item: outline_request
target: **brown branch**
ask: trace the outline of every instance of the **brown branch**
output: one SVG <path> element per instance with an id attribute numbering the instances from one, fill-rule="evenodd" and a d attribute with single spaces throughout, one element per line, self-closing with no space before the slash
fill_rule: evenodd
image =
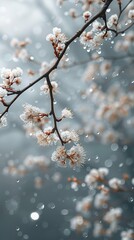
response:
<path id="1" fill-rule="evenodd" d="M 50 98 L 51 104 L 51 108 L 50 115 L 54 116 L 53 117 L 54 125 L 53 131 L 56 132 L 60 140 L 62 145 L 64 145 L 64 141 L 62 139 L 58 129 L 57 122 L 59 122 L 59 121 L 56 116 L 55 112 L 54 103 L 53 88 L 48 74 L 46 78 L 46 79 L 49 89 Z"/>

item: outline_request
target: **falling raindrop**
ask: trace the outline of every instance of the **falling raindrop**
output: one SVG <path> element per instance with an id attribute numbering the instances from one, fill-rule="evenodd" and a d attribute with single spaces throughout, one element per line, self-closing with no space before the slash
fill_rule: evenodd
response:
<path id="1" fill-rule="evenodd" d="M 39 214 L 36 212 L 32 212 L 30 215 L 31 219 L 35 221 L 39 219 Z"/>

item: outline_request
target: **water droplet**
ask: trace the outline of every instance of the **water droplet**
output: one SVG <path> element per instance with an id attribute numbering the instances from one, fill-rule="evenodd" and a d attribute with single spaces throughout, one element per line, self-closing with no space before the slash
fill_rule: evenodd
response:
<path id="1" fill-rule="evenodd" d="M 114 143 L 111 145 L 111 150 L 113 151 L 117 151 L 119 147 L 118 144 Z"/>
<path id="2" fill-rule="evenodd" d="M 27 240 L 28 238 L 29 240 L 29 236 L 26 234 L 24 234 L 23 239 Z"/>
<path id="3" fill-rule="evenodd" d="M 39 210 L 43 210 L 45 206 L 43 203 L 39 203 L 37 206 L 37 207 Z"/>
<path id="4" fill-rule="evenodd" d="M 31 219 L 35 221 L 39 219 L 39 214 L 36 212 L 32 212 L 30 215 Z"/>
<path id="5" fill-rule="evenodd" d="M 109 8 L 105 11 L 109 13 L 111 10 L 110 8 Z"/>
<path id="6" fill-rule="evenodd" d="M 69 236 L 71 232 L 69 229 L 64 229 L 64 232 L 63 232 L 65 236 Z"/>
<path id="7" fill-rule="evenodd" d="M 65 216 L 66 215 L 68 214 L 68 210 L 67 209 L 63 209 L 61 212 L 61 214 Z"/>
<path id="8" fill-rule="evenodd" d="M 52 202 L 48 204 L 48 207 L 51 209 L 55 209 L 55 204 Z"/>
<path id="9" fill-rule="evenodd" d="M 125 36 L 125 33 L 122 33 L 121 36 Z"/>

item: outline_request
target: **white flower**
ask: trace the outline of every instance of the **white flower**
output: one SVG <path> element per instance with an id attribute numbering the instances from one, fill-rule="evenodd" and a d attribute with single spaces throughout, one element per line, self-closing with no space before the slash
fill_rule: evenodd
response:
<path id="1" fill-rule="evenodd" d="M 106 194 L 102 192 L 97 194 L 96 195 L 94 201 L 94 205 L 97 209 L 101 208 L 105 208 L 103 207 L 107 206 L 109 198 L 110 197 Z"/>
<path id="2" fill-rule="evenodd" d="M 29 55 L 26 49 L 24 47 L 23 49 L 19 49 L 21 50 L 17 53 L 17 57 L 22 60 L 25 61 L 29 58 Z"/>
<path id="3" fill-rule="evenodd" d="M 22 69 L 18 67 L 14 69 L 13 70 L 4 68 L 2 68 L 1 73 L 1 77 L 3 80 L 3 85 L 7 87 L 9 87 L 15 83 L 18 84 L 22 83 L 21 82 L 21 77 L 23 73 Z"/>
<path id="4" fill-rule="evenodd" d="M 64 142 L 70 142 L 68 141 L 78 142 L 79 140 L 79 136 L 78 135 L 74 130 L 70 131 L 66 130 L 67 131 L 61 131 L 61 137 Z"/>
<path id="5" fill-rule="evenodd" d="M 66 161 L 67 155 L 66 150 L 64 146 L 59 146 L 61 147 L 57 147 L 56 151 L 54 151 L 51 158 L 53 162 L 54 161 L 58 163 L 58 164 L 62 166 L 66 166 Z"/>
<path id="6" fill-rule="evenodd" d="M 111 16 L 110 17 L 108 20 L 107 24 L 109 28 L 113 26 L 114 24 L 116 26 L 118 22 L 118 18 L 117 14 L 115 14 Z"/>
<path id="7" fill-rule="evenodd" d="M 72 118 L 72 113 L 69 109 L 65 108 L 62 110 L 62 118 Z"/>
<path id="8" fill-rule="evenodd" d="M 0 118 L 0 128 L 7 126 L 7 121 L 6 117 L 2 116 L 4 117 Z"/>
<path id="9" fill-rule="evenodd" d="M 103 226 L 100 222 L 96 222 L 94 223 L 93 236 L 96 237 L 100 237 L 102 235 L 103 231 Z"/>
<path id="10" fill-rule="evenodd" d="M 7 94 L 7 90 L 2 88 L 1 86 L 0 88 L 0 98 L 2 98 L 6 96 Z"/>
<path id="11" fill-rule="evenodd" d="M 104 179 L 104 177 L 108 175 L 109 171 L 107 168 L 99 168 L 98 170 L 99 174 L 99 178 Z"/>
<path id="12" fill-rule="evenodd" d="M 108 211 L 104 216 L 103 218 L 104 220 L 105 221 L 109 223 L 111 223 L 115 221 L 118 221 L 122 215 L 122 209 L 118 207 L 119 208 L 113 208 Z"/>
<path id="13" fill-rule="evenodd" d="M 102 29 L 102 25 L 99 21 L 95 20 L 92 25 L 93 27 L 92 31 L 93 29 L 93 31 L 100 30 Z"/>
<path id="14" fill-rule="evenodd" d="M 134 9 L 130 9 L 132 10 L 129 10 L 128 14 L 128 18 L 133 19 L 134 19 Z"/>
<path id="15" fill-rule="evenodd" d="M 11 47 L 18 47 L 19 41 L 17 38 L 13 38 L 10 43 Z"/>
<path id="16" fill-rule="evenodd" d="M 93 185 L 97 183 L 99 181 L 103 181 L 105 176 L 108 175 L 109 171 L 107 168 L 99 168 L 98 170 L 96 169 L 92 169 L 89 174 L 86 175 L 85 180 L 85 181 L 87 184 L 89 186 L 93 184 Z"/>
<path id="17" fill-rule="evenodd" d="M 134 238 L 134 231 L 131 229 L 126 230 L 128 231 L 122 231 L 121 234 L 121 240 L 133 240 Z"/>
<path id="18" fill-rule="evenodd" d="M 14 78 L 22 76 L 23 72 L 23 70 L 21 68 L 17 67 L 17 68 L 12 70 L 12 71 Z"/>
<path id="19" fill-rule="evenodd" d="M 55 41 L 55 36 L 52 34 L 48 34 L 46 37 L 47 42 L 48 41 L 52 41 L 51 42 Z"/>
<path id="20" fill-rule="evenodd" d="M 20 115 L 21 120 L 25 122 L 26 123 L 34 123 L 32 124 L 38 123 L 42 120 L 42 116 L 41 116 L 43 113 L 43 111 L 37 107 L 33 106 L 29 104 L 25 104 L 24 106 L 23 104 L 24 109 L 24 113 Z"/>
<path id="21" fill-rule="evenodd" d="M 111 188 L 115 190 L 120 190 L 122 186 L 122 181 L 120 179 L 116 178 L 111 178 L 113 179 L 110 179 L 108 183 Z"/>
<path id="22" fill-rule="evenodd" d="M 59 139 L 55 133 L 54 134 L 51 127 L 47 127 L 49 128 L 45 128 L 43 132 L 41 131 L 37 131 L 35 134 L 36 137 L 38 141 L 39 145 L 43 146 L 52 145 L 52 144 L 57 142 Z"/>
<path id="23" fill-rule="evenodd" d="M 84 31 L 81 35 L 80 38 L 81 45 L 82 44 L 86 46 L 90 46 L 89 45 L 91 42 L 93 38 L 93 33 L 91 31 L 89 32 Z"/>
<path id="24" fill-rule="evenodd" d="M 36 156 L 28 155 L 24 161 L 24 165 L 27 169 L 31 169 L 36 166 L 42 168 L 47 168 L 50 164 L 50 163 L 49 159 L 44 156 Z"/>
<path id="25" fill-rule="evenodd" d="M 59 36 L 57 35 L 61 34 L 61 28 L 54 27 L 53 29 L 53 33 L 55 36 Z"/>
<path id="26" fill-rule="evenodd" d="M 130 46 L 130 42 L 125 40 L 123 41 L 119 40 L 115 43 L 114 48 L 116 52 L 124 51 L 123 52 L 129 51 L 128 50 L 128 49 Z"/>
<path id="27" fill-rule="evenodd" d="M 83 13 L 83 17 L 85 21 L 88 21 L 91 16 L 92 16 L 91 12 L 87 11 L 86 11 Z"/>
<path id="28" fill-rule="evenodd" d="M 86 196 L 88 197 L 85 197 L 80 201 L 77 202 L 76 207 L 76 211 L 83 213 L 85 213 L 89 212 L 90 209 L 92 205 L 92 201 L 93 201 L 92 197 Z"/>
<path id="29" fill-rule="evenodd" d="M 102 76 L 104 76 L 108 74 L 108 73 L 111 68 L 111 62 L 109 61 L 103 61 L 100 66 L 100 71 Z"/>
<path id="30" fill-rule="evenodd" d="M 68 157 L 70 161 L 70 165 L 73 167 L 76 166 L 80 166 L 85 163 L 85 157 L 86 155 L 84 150 L 83 147 L 78 144 L 75 146 L 74 146 L 69 150 L 67 152 Z"/>
<path id="31" fill-rule="evenodd" d="M 83 231 L 85 229 L 90 227 L 90 225 L 88 221 L 87 220 L 83 220 L 85 219 L 81 216 L 75 216 L 75 217 L 71 219 L 70 224 L 71 229 L 74 230 L 78 230 L 79 232 L 79 230 Z"/>
<path id="32" fill-rule="evenodd" d="M 11 73 L 11 69 L 2 68 L 1 73 L 1 78 L 4 79 L 10 78 Z"/>
<path id="33" fill-rule="evenodd" d="M 72 8 L 71 9 L 70 8 L 68 13 L 70 17 L 71 15 L 72 18 L 76 18 L 77 16 L 77 14 L 76 9 Z"/>

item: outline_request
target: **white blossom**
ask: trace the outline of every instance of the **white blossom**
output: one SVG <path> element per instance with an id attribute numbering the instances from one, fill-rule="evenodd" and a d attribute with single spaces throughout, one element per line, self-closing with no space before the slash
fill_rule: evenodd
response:
<path id="1" fill-rule="evenodd" d="M 7 125 L 7 120 L 5 116 L 4 116 L 0 118 L 0 128 L 8 126 Z"/>
<path id="2" fill-rule="evenodd" d="M 122 181 L 120 179 L 116 178 L 113 178 L 108 181 L 110 182 L 108 182 L 110 187 L 115 190 L 120 190 L 122 187 Z"/>
<path id="3" fill-rule="evenodd" d="M 134 19 L 134 9 L 130 10 L 129 10 L 128 14 L 128 18 L 133 19 Z"/>
<path id="4" fill-rule="evenodd" d="M 1 73 L 1 77 L 3 80 L 3 84 L 5 87 L 9 87 L 13 85 L 14 83 L 18 85 L 19 84 L 21 83 L 21 77 L 23 73 L 23 70 L 20 68 L 18 67 L 14 69 L 13 70 L 4 68 L 2 68 Z"/>
<path id="5" fill-rule="evenodd" d="M 83 13 L 83 17 L 85 21 L 88 21 L 91 16 L 92 16 L 91 12 L 87 11 L 86 11 Z"/>
<path id="6" fill-rule="evenodd" d="M 65 108 L 62 110 L 62 115 L 61 113 L 62 117 L 63 118 L 72 118 L 72 113 L 69 109 Z"/>
<path id="7" fill-rule="evenodd" d="M 52 144 L 57 142 L 59 139 L 55 133 L 53 133 L 52 127 L 47 127 L 49 128 L 46 128 L 42 131 L 37 131 L 35 134 L 36 137 L 39 145 L 44 146 L 52 145 Z"/>
<path id="8" fill-rule="evenodd" d="M 58 164 L 62 166 L 66 166 L 66 161 L 67 155 L 66 150 L 64 146 L 59 146 L 61 147 L 57 147 L 56 151 L 54 151 L 51 158 L 53 162 L 54 161 L 58 163 Z"/>
<path id="9" fill-rule="evenodd" d="M 109 195 L 104 193 L 105 192 L 101 192 L 101 193 L 96 194 L 94 201 L 94 204 L 95 208 L 100 209 L 105 207 L 106 206 L 107 206 L 109 199 Z"/>
<path id="10" fill-rule="evenodd" d="M 62 140 L 65 142 L 73 141 L 74 142 L 78 142 L 79 140 L 79 136 L 78 135 L 74 130 L 70 131 L 66 130 L 67 131 L 61 131 L 61 134 L 60 132 Z"/>
<path id="11" fill-rule="evenodd" d="M 70 226 L 72 230 L 75 230 L 82 231 L 87 228 L 89 228 L 90 224 L 90 223 L 81 216 L 76 216 L 70 220 Z"/>
<path id="12" fill-rule="evenodd" d="M 2 98 L 6 96 L 7 96 L 7 90 L 2 88 L 1 86 L 0 88 L 0 98 Z"/>
<path id="13" fill-rule="evenodd" d="M 109 223 L 111 223 L 115 221 L 117 221 L 121 218 L 122 214 L 122 212 L 123 212 L 121 208 L 117 207 L 119 208 L 113 208 L 108 211 L 104 216 L 103 218 L 104 220 L 105 221 Z"/>
<path id="14" fill-rule="evenodd" d="M 77 202 L 76 205 L 76 211 L 78 212 L 85 213 L 89 212 L 90 209 L 92 205 L 93 198 L 89 196 L 85 197 L 82 199 L 83 200 Z"/>
<path id="15" fill-rule="evenodd" d="M 89 186 L 93 184 L 95 184 L 99 181 L 103 181 L 106 175 L 107 176 L 109 172 L 110 171 L 106 168 L 101 168 L 97 169 L 93 169 L 89 172 L 90 173 L 86 175 L 85 180 L 85 181 L 87 184 Z"/>
<path id="16" fill-rule="evenodd" d="M 83 147 L 78 144 L 74 146 L 69 150 L 68 149 L 67 154 L 70 160 L 70 164 L 72 167 L 79 166 L 83 165 L 85 162 L 85 157 L 86 155 Z"/>
<path id="17" fill-rule="evenodd" d="M 133 240 L 134 238 L 134 231 L 131 229 L 127 229 L 129 230 L 123 231 L 121 233 L 121 240 Z"/>
<path id="18" fill-rule="evenodd" d="M 109 28 L 113 26 L 116 26 L 118 22 L 118 18 L 117 14 L 114 14 L 113 16 L 112 14 L 108 20 L 107 24 Z"/>

